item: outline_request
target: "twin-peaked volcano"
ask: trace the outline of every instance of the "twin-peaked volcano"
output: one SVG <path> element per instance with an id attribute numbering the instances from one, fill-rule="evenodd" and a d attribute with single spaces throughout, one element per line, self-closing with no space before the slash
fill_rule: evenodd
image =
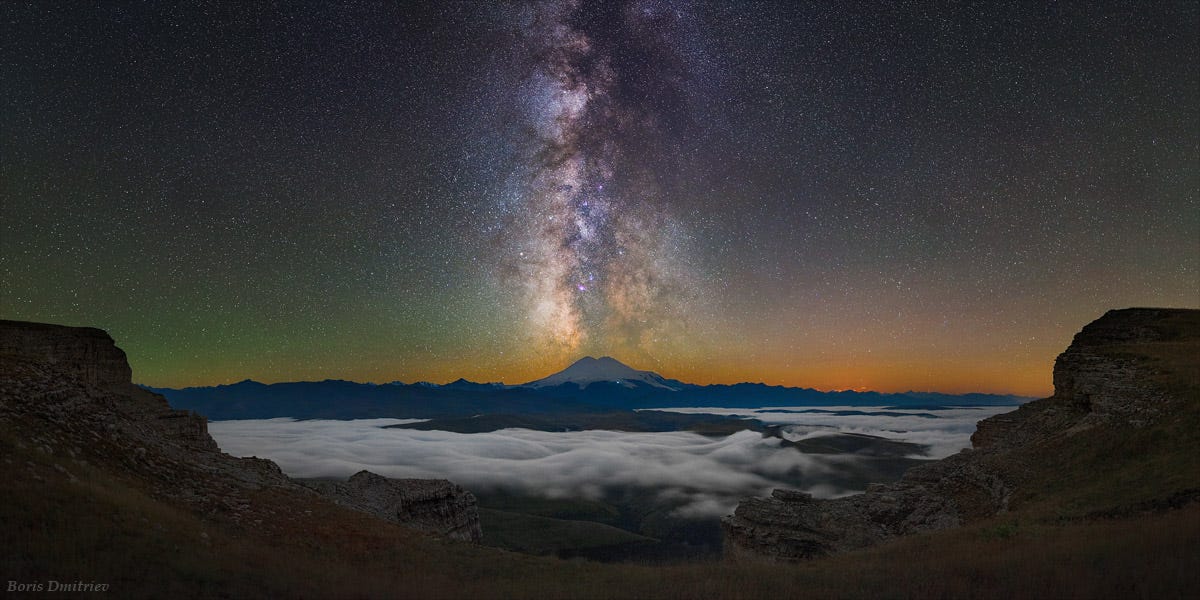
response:
<path id="1" fill-rule="evenodd" d="M 564 370 L 541 379 L 524 384 L 524 387 L 538 388 L 556 386 L 568 383 L 575 383 L 582 389 L 595 382 L 610 382 L 633 388 L 641 384 L 676 392 L 681 386 L 678 382 L 670 381 L 651 371 L 636 370 L 610 357 L 595 358 L 588 356 L 578 360 Z"/>

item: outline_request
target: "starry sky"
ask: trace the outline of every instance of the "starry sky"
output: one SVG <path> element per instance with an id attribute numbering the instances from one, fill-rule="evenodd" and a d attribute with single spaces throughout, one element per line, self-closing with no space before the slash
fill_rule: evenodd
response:
<path id="1" fill-rule="evenodd" d="M 137 382 L 163 386 L 337 378 L 365 381 L 529 381 L 587 355 L 611 355 L 633 366 L 694 383 L 753 381 L 815 388 L 1050 393 L 1052 361 L 1080 327 L 1112 307 L 1200 306 L 1200 4 L 1192 2 L 791 3 L 562 0 L 520 3 L 197 2 L 175 8 L 156 3 L 4 3 L 0 15 L 0 317 L 106 328 L 129 354 Z"/>

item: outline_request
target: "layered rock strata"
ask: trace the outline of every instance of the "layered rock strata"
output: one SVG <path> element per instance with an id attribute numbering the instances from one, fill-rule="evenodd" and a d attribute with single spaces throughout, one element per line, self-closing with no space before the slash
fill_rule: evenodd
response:
<path id="1" fill-rule="evenodd" d="M 1189 401 L 1158 382 L 1163 366 L 1145 358 L 1146 348 L 1194 343 L 1200 336 L 1196 326 L 1200 311 L 1176 309 L 1127 309 L 1111 311 L 1082 329 L 1054 364 L 1054 396 L 1025 404 L 1014 411 L 980 421 L 971 439 L 973 448 L 938 461 L 912 468 L 897 483 L 870 486 L 865 493 L 832 500 L 815 499 L 801 492 L 777 489 L 770 498 L 747 498 L 723 522 L 727 556 L 734 559 L 794 561 L 863 548 L 897 536 L 948 528 L 1008 511 L 1011 497 L 1023 484 L 1029 461 L 1036 459 L 1035 445 L 1097 427 L 1142 428 L 1167 414 L 1172 403 Z"/>
<path id="2" fill-rule="evenodd" d="M 307 479 L 298 481 L 343 506 L 372 514 L 384 519 L 449 538 L 478 543 L 482 537 L 482 530 L 479 522 L 476 497 L 467 490 L 446 480 L 422 479 L 391 479 L 365 470 L 357 473 L 344 482 L 331 480 Z"/>
<path id="3" fill-rule="evenodd" d="M 117 347 L 110 336 L 102 330 L 93 328 L 79 328 L 4 320 L 0 320 L 0 357 L 19 359 L 44 365 L 66 375 L 81 384 L 95 388 L 127 393 L 132 374 L 124 352 Z"/>
<path id="4" fill-rule="evenodd" d="M 254 500 L 259 494 L 283 494 L 299 503 L 323 500 L 311 489 L 287 477 L 273 461 L 257 458 L 237 458 L 221 452 L 207 429 L 207 419 L 195 413 L 170 408 L 164 397 L 133 385 L 125 354 L 103 330 L 0 320 L 0 431 L 18 432 L 14 439 L 0 437 L 0 455 L 4 444 L 35 448 L 48 456 L 63 458 L 78 468 L 60 467 L 57 473 L 75 483 L 91 462 L 115 466 L 122 474 L 145 484 L 154 496 L 253 528 L 270 520 L 269 508 L 258 506 Z M 479 540 L 479 521 L 473 495 L 443 480 L 388 480 L 368 473 L 356 475 L 332 497 L 338 503 L 407 526 L 473 542 Z M 7 460 L 13 468 L 27 468 L 35 479 L 40 477 L 32 463 L 22 466 Z"/>

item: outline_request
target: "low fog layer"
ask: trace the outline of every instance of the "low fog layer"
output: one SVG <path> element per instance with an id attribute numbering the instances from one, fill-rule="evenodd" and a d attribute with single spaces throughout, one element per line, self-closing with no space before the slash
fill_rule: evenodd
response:
<path id="1" fill-rule="evenodd" d="M 706 407 L 652 409 L 685 413 L 735 415 L 758 419 L 769 424 L 789 425 L 784 436 L 792 441 L 834 433 L 859 433 L 926 445 L 930 447 L 928 458 L 943 458 L 971 445 L 969 439 L 978 420 L 1015 410 L 1015 406 L 962 407 L 927 409 L 849 406 L 776 407 L 759 409 L 727 409 Z"/>
<path id="2" fill-rule="evenodd" d="M 290 476 L 345 478 L 363 468 L 390 477 L 445 478 L 477 491 L 498 489 L 543 496 L 601 498 L 608 490 L 633 488 L 654 489 L 662 500 L 677 506 L 680 516 L 715 516 L 730 513 L 741 496 L 766 495 L 774 487 L 801 487 L 821 498 L 853 493 L 820 482 L 867 459 L 853 455 L 808 455 L 779 446 L 780 441 L 747 430 L 719 439 L 686 432 L 640 433 L 606 431 L 552 432 L 512 429 L 473 434 L 382 428 L 387 425 L 417 421 L 396 419 L 339 421 L 278 419 L 210 422 L 210 432 L 224 451 L 237 456 L 258 456 L 275 460 Z M 784 413 L 750 413 L 744 410 L 682 409 L 687 412 L 716 412 L 750 414 L 769 422 L 796 423 L 785 436 L 795 439 L 841 431 L 867 433 L 933 445 L 940 455 L 964 447 L 976 420 L 1006 409 L 938 411 L 938 418 Z M 896 432 L 902 426 L 908 434 Z"/>

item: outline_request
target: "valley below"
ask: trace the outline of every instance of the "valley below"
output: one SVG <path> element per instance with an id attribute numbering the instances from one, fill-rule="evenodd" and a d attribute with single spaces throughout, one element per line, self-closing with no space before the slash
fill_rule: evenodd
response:
<path id="1" fill-rule="evenodd" d="M 1008 409 L 1004 407 L 957 407 L 940 410 L 869 407 L 800 407 L 771 409 L 677 409 L 534 415 L 485 415 L 463 418 L 422 420 L 384 419 L 343 421 L 275 419 L 211 422 L 208 428 L 222 449 L 236 456 L 255 456 L 272 459 L 290 476 L 341 479 L 364 469 L 390 477 L 444 477 L 467 487 L 479 500 L 484 544 L 521 552 L 609 561 L 660 562 L 720 558 L 723 547 L 719 522 L 743 497 L 767 495 L 775 488 L 803 490 L 825 499 L 863 491 L 870 483 L 895 481 L 906 469 L 967 446 L 976 420 Z"/>

